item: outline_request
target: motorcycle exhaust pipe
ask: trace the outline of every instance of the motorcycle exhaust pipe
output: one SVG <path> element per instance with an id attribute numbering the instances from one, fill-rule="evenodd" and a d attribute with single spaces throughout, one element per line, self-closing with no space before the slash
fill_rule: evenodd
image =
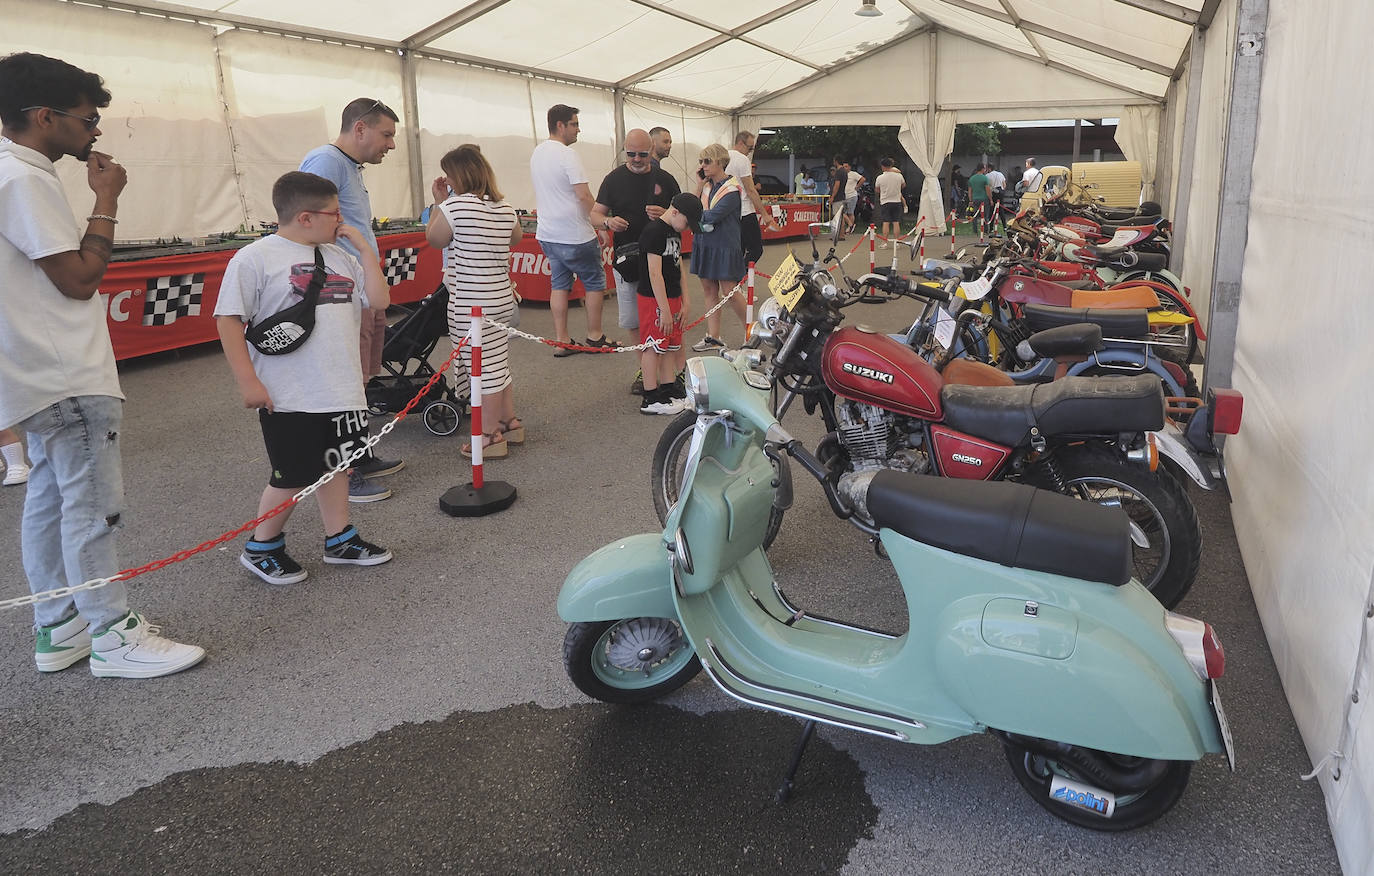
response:
<path id="1" fill-rule="evenodd" d="M 1102 789 L 1117 794 L 1139 793 L 1150 789 L 1162 778 L 1168 769 L 1170 762 L 1165 760 L 1147 759 L 1135 768 L 1126 768 L 1114 762 L 1101 752 L 1060 742 L 998 731 L 993 731 L 1005 745 L 1023 748 L 1074 767 L 1089 781 Z"/>

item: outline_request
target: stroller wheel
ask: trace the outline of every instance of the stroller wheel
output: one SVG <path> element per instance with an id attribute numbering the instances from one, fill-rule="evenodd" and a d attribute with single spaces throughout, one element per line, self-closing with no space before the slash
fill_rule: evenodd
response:
<path id="1" fill-rule="evenodd" d="M 430 403 L 423 409 L 422 420 L 425 426 L 432 434 L 440 436 L 448 436 L 453 434 L 457 431 L 461 418 L 460 409 L 448 401 L 441 400 Z"/>

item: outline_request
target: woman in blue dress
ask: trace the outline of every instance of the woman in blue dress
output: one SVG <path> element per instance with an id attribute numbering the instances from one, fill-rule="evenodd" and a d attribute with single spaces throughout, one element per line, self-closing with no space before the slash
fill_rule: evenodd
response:
<path id="1" fill-rule="evenodd" d="M 708 312 L 744 275 L 746 269 L 740 235 L 741 185 L 737 178 L 726 174 L 725 170 L 729 157 L 726 149 L 718 144 L 710 144 L 700 152 L 698 176 L 700 180 L 697 192 L 702 201 L 703 212 L 700 224 L 701 232 L 693 235 L 690 268 L 699 279 Z M 698 353 L 726 346 L 718 339 L 720 318 L 718 313 L 708 318 L 708 335 L 692 348 Z M 737 296 L 732 302 L 743 323 L 744 301 Z"/>

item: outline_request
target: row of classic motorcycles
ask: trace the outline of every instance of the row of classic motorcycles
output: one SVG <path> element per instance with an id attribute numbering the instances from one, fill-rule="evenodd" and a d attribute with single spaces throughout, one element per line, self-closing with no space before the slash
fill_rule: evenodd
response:
<path id="1" fill-rule="evenodd" d="M 790 261 L 774 277 L 774 295 L 760 314 L 762 349 L 734 351 L 688 362 L 689 410 L 670 423 L 654 454 L 652 492 L 664 529 L 615 541 L 579 562 L 561 587 L 557 611 L 570 624 L 564 643 L 565 668 L 578 689 L 603 702 L 632 703 L 658 699 L 702 671 L 735 700 L 803 719 L 802 737 L 779 796 L 784 798 L 816 722 L 927 745 L 986 732 L 1000 740 L 1014 776 L 1039 804 L 1064 821 L 1099 830 L 1126 830 L 1156 821 L 1181 798 L 1192 764 L 1210 752 L 1235 758 L 1216 684 L 1224 669 L 1224 652 L 1210 625 L 1171 610 L 1192 585 L 1202 541 L 1195 513 L 1175 470 L 1221 473 L 1212 435 L 1239 427 L 1226 399 L 1166 409 L 1165 389 L 1156 375 L 1064 377 L 1026 384 L 987 378 L 988 362 L 968 363 L 966 383 L 947 378 L 966 330 L 989 325 L 964 276 L 933 282 L 949 265 L 926 265 L 915 278 L 892 272 L 833 277 L 835 229 L 827 258 L 820 259 L 812 226 L 812 264 Z M 814 478 L 834 513 L 863 532 L 892 564 L 908 608 L 907 632 L 898 635 L 809 613 L 788 599 L 765 553 L 792 502 L 794 464 Z M 906 334 L 893 336 L 843 322 L 846 308 L 859 301 L 898 297 L 925 300 L 927 313 Z M 796 401 L 823 420 L 827 434 L 812 450 L 780 423 Z M 1027 348 L 1081 344 L 1103 328 L 1089 323 L 1066 339 L 1025 337 Z M 1160 468 L 1164 449 L 1188 459 Z M 1169 411 L 1187 411 L 1187 424 L 1174 423 Z"/>

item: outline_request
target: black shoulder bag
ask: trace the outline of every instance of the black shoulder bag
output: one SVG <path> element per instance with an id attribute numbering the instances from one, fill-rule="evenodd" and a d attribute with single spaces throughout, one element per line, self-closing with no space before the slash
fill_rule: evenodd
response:
<path id="1" fill-rule="evenodd" d="M 315 247 L 315 265 L 304 299 L 249 327 L 245 333 L 245 339 L 263 355 L 279 355 L 293 352 L 305 343 L 313 330 L 315 323 L 315 309 L 327 276 L 321 250 Z"/>

